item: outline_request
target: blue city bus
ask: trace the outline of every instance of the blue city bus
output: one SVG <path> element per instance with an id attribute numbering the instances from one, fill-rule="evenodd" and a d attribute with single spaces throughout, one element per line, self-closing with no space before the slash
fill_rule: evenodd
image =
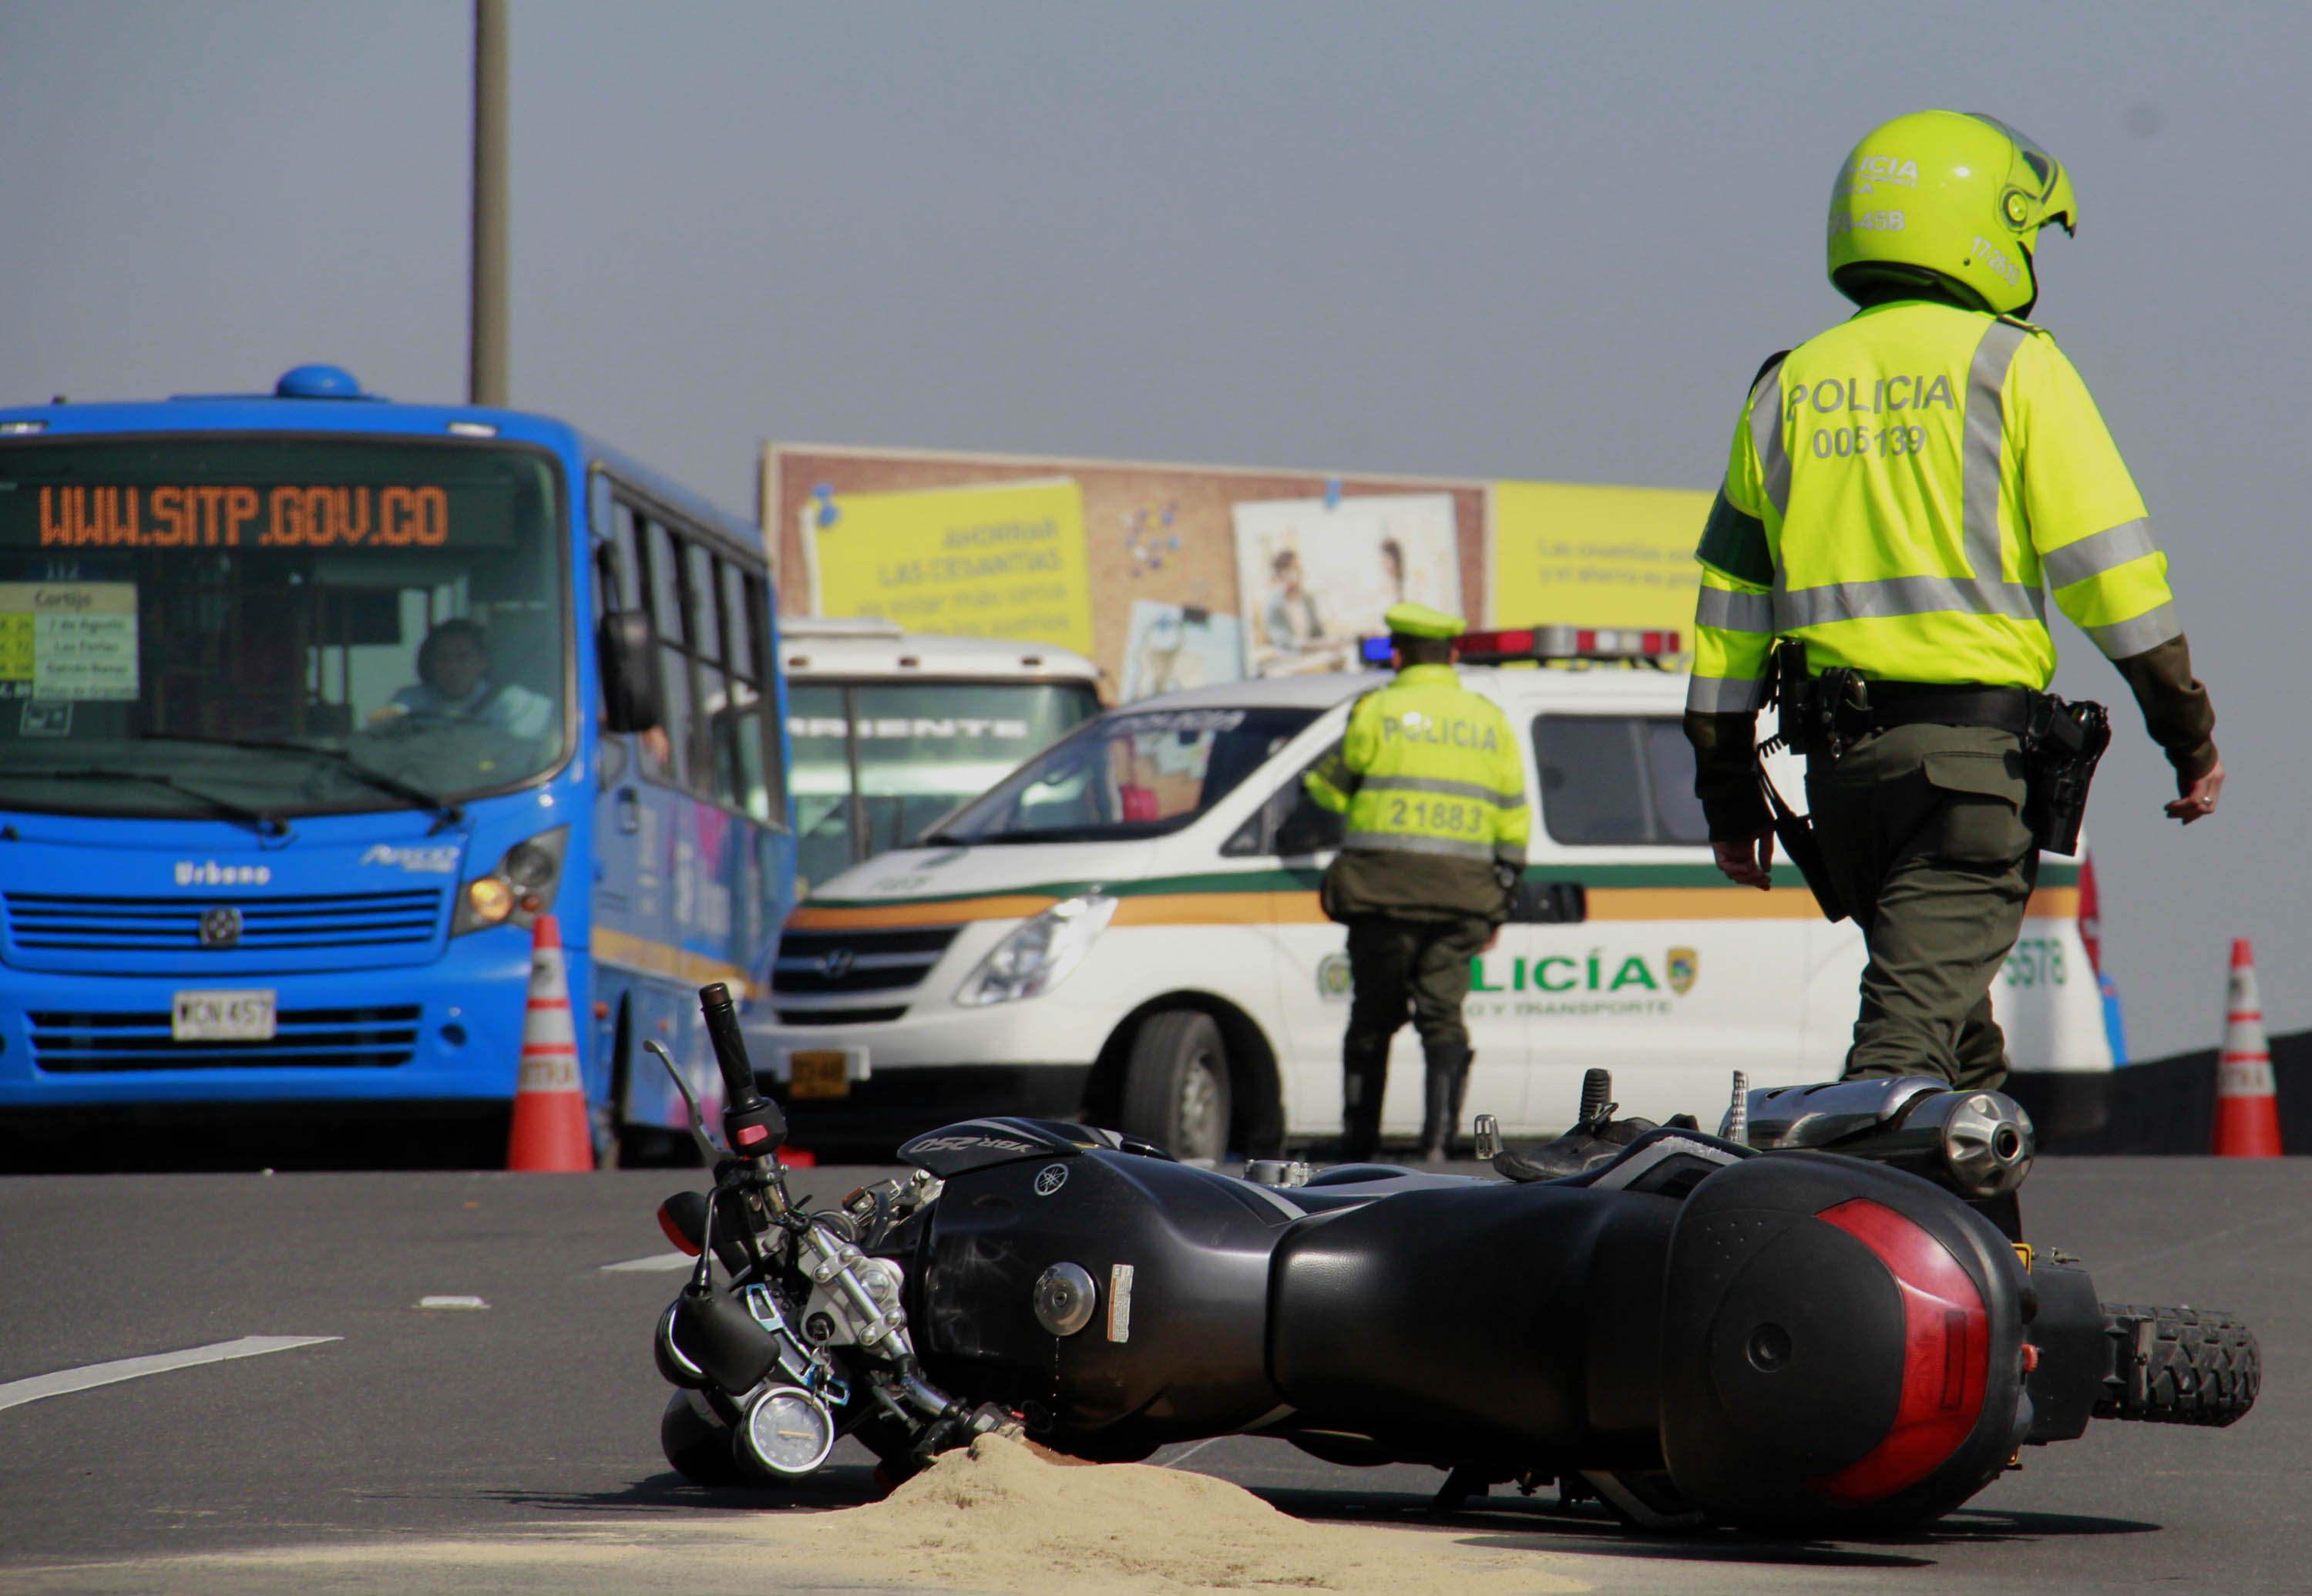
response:
<path id="1" fill-rule="evenodd" d="M 88 1129 L 197 1139 L 271 1123 L 388 1131 L 410 1162 L 462 1136 L 477 1158 L 502 1132 L 517 1076 L 536 917 L 553 915 L 563 940 L 598 1156 L 681 1145 L 682 1104 L 643 1042 L 663 1042 L 705 1093 L 714 1078 L 693 994 L 709 979 L 758 992 L 795 884 L 774 602 L 760 532 L 562 422 L 512 411 L 386 402 L 337 367 L 306 366 L 265 394 L 0 409 L 0 1167 L 37 1167 Z"/>

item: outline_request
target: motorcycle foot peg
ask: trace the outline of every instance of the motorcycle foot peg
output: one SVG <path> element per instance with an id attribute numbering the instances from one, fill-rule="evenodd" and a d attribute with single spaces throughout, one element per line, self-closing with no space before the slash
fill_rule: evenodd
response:
<path id="1" fill-rule="evenodd" d="M 1497 1117 L 1491 1114 L 1479 1114 L 1474 1118 L 1473 1150 L 1475 1158 L 1481 1162 L 1490 1163 L 1502 1150 Z"/>

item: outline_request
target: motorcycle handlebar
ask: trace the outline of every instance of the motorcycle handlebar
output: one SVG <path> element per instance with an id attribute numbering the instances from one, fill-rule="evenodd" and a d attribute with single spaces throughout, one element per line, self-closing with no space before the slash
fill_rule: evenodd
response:
<path id="1" fill-rule="evenodd" d="M 705 1029 L 724 1083 L 726 1111 L 746 1112 L 757 1107 L 762 1101 L 730 992 L 726 985 L 719 982 L 703 986 L 698 992 Z"/>

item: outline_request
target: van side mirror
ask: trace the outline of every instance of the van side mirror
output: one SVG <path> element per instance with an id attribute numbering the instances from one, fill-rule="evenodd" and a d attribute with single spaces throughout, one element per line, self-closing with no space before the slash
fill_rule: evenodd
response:
<path id="1" fill-rule="evenodd" d="M 606 613 L 598 627 L 597 646 L 605 729 L 615 733 L 640 732 L 662 725 L 664 717 L 664 692 L 660 650 L 651 617 L 640 609 Z"/>

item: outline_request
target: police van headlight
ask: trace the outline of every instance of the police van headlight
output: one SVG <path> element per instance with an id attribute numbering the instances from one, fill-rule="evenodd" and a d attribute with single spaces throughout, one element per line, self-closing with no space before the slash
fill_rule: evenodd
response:
<path id="1" fill-rule="evenodd" d="M 1068 898 L 1020 926 L 991 951 L 966 981 L 956 1000 L 964 1005 L 985 1005 L 1038 996 L 1057 986 L 1079 963 L 1090 944 L 1113 917 L 1118 899 L 1097 894 Z"/>

